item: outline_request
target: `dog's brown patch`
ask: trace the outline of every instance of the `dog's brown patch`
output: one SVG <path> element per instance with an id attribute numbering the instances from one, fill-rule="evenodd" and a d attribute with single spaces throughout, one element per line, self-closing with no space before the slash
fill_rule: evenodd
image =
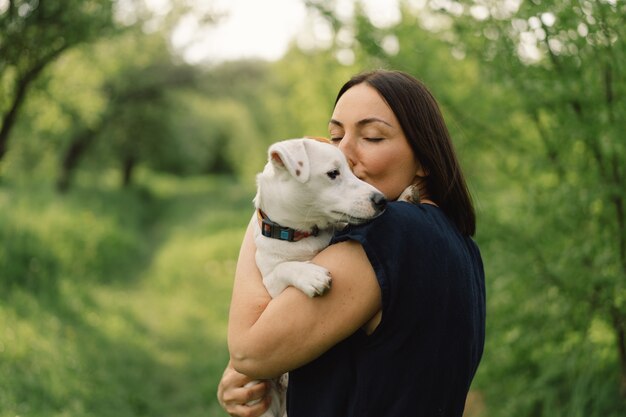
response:
<path id="1" fill-rule="evenodd" d="M 327 143 L 331 143 L 329 139 L 327 138 L 315 136 L 305 136 L 305 138 L 312 139 L 320 142 Z"/>

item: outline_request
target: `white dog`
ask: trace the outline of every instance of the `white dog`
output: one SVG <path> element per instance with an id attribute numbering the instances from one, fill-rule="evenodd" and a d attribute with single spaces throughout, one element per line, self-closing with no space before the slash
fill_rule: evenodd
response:
<path id="1" fill-rule="evenodd" d="M 299 138 L 274 143 L 269 149 L 268 161 L 263 172 L 257 175 L 257 192 L 254 202 L 257 209 L 252 221 L 255 225 L 256 263 L 263 276 L 263 282 L 272 297 L 276 296 L 289 286 L 297 288 L 310 297 L 321 295 L 330 287 L 331 277 L 326 269 L 309 262 L 316 254 L 328 245 L 334 231 L 346 225 L 363 223 L 381 214 L 386 204 L 385 196 L 374 187 L 360 180 L 353 174 L 343 153 L 333 145 L 309 138 Z M 282 417 L 285 413 L 286 374 L 278 381 L 271 381 L 272 402 L 270 408 L 262 417 Z"/>

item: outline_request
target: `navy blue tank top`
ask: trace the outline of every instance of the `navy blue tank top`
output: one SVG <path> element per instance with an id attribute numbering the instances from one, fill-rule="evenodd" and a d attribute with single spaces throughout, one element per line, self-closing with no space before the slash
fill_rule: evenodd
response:
<path id="1" fill-rule="evenodd" d="M 438 416 L 461 417 L 468 391 L 483 352 L 485 333 L 485 298 L 484 271 L 478 247 L 470 237 L 462 235 L 438 207 L 430 205 L 416 205 L 405 202 L 392 202 L 384 214 L 364 225 L 348 227 L 334 236 L 332 243 L 353 240 L 361 244 L 375 272 L 382 294 L 382 319 L 375 331 L 369 336 L 360 330 L 308 364 L 290 372 L 288 394 L 288 417 L 433 417 Z"/>

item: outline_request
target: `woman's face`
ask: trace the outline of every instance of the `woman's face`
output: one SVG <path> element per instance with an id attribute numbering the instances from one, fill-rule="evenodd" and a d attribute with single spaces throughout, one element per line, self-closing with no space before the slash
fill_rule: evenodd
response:
<path id="1" fill-rule="evenodd" d="M 329 126 L 330 138 L 346 156 L 356 176 L 374 186 L 384 193 L 389 200 L 396 200 L 404 189 L 415 181 L 416 175 L 423 176 L 423 172 L 407 140 L 393 111 L 375 89 L 367 84 L 362 83 L 352 87 L 343 94 L 336 104 Z"/>

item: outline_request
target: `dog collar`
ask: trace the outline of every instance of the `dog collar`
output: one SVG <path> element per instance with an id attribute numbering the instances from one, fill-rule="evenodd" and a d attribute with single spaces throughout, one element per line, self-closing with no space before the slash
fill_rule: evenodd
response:
<path id="1" fill-rule="evenodd" d="M 261 229 L 262 235 L 267 237 L 290 242 L 295 242 L 307 237 L 319 235 L 319 230 L 316 225 L 311 231 L 302 231 L 280 225 L 270 220 L 266 214 L 260 209 L 256 210 Z"/>

